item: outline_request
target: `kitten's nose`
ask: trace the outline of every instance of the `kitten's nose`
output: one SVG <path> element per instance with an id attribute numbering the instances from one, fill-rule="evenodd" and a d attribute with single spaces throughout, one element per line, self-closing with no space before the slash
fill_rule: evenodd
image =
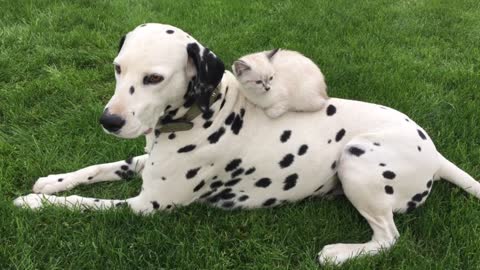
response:
<path id="1" fill-rule="evenodd" d="M 265 87 L 265 90 L 268 91 L 270 90 L 270 87 Z"/>

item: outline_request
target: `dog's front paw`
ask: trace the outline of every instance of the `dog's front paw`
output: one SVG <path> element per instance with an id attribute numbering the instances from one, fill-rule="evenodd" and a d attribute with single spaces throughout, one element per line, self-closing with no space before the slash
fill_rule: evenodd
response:
<path id="1" fill-rule="evenodd" d="M 33 187 L 33 192 L 38 193 L 46 194 L 50 194 L 68 190 L 74 187 L 72 179 L 72 174 L 60 174 L 56 175 L 51 175 L 44 177 L 39 178 L 35 183 Z"/>
<path id="2" fill-rule="evenodd" d="M 42 194 L 29 194 L 29 195 L 17 197 L 14 201 L 14 205 L 18 207 L 34 209 L 37 209 L 43 206 L 44 202 L 45 202 L 54 198 L 54 196 Z"/>

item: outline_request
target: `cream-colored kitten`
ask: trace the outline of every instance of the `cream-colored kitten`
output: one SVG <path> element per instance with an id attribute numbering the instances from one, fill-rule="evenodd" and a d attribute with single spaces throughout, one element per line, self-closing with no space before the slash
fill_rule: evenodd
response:
<path id="1" fill-rule="evenodd" d="M 314 62 L 298 52 L 286 50 L 275 49 L 271 51 L 266 51 L 247 55 L 234 62 L 232 68 L 233 72 L 242 86 L 242 91 L 247 98 L 253 103 L 263 108 L 268 116 L 272 118 L 276 118 L 282 115 L 287 111 L 316 111 L 323 108 L 328 98 L 323 74 Z"/>

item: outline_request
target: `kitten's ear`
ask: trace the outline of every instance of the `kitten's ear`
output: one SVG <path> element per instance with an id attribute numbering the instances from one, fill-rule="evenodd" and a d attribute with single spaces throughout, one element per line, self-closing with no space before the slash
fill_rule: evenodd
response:
<path id="1" fill-rule="evenodd" d="M 267 53 L 267 55 L 266 55 L 269 60 L 273 60 L 272 59 L 275 55 L 280 49 L 281 48 L 277 48 Z"/>
<path id="2" fill-rule="evenodd" d="M 247 63 L 241 60 L 238 60 L 234 62 L 233 67 L 234 74 L 237 76 L 241 76 L 243 73 L 244 72 L 250 70 L 251 68 Z"/>

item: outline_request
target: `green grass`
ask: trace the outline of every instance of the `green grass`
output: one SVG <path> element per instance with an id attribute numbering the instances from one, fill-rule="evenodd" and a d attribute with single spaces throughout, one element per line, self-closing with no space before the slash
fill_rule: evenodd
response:
<path id="1" fill-rule="evenodd" d="M 381 103 L 407 113 L 428 131 L 440 151 L 475 177 L 480 177 L 480 72 L 480 5 L 477 0 L 361 1 L 340 0 L 278 1 L 194 1 L 186 0 L 164 1 L 145 0 L 137 1 L 16 1 L 0 0 L 1 13 L 0 22 L 0 269 L 251 269 L 318 269 L 314 257 L 325 244 L 346 241 L 358 242 L 370 240 L 370 228 L 344 197 L 332 201 L 314 200 L 272 209 L 249 211 L 224 211 L 195 204 L 169 214 L 162 213 L 147 217 L 139 217 L 124 209 L 105 212 L 77 212 L 53 207 L 36 212 L 14 208 L 11 201 L 17 196 L 29 193 L 36 178 L 50 174 L 72 171 L 92 164 L 118 160 L 142 152 L 144 140 L 120 140 L 103 133 L 96 121 L 114 89 L 112 60 L 116 53 L 119 37 L 142 22 L 164 22 L 180 27 L 208 46 L 229 65 L 235 59 L 247 53 L 277 47 L 299 50 L 314 59 L 321 67 L 326 76 L 331 96 Z M 378 256 L 347 262 L 344 269 L 478 269 L 480 262 L 480 201 L 445 183 L 436 184 L 425 206 L 408 215 L 398 215 L 395 220 L 402 237 L 392 250 Z M 129 181 L 80 187 L 66 194 L 125 199 L 139 192 L 140 181 Z"/>

